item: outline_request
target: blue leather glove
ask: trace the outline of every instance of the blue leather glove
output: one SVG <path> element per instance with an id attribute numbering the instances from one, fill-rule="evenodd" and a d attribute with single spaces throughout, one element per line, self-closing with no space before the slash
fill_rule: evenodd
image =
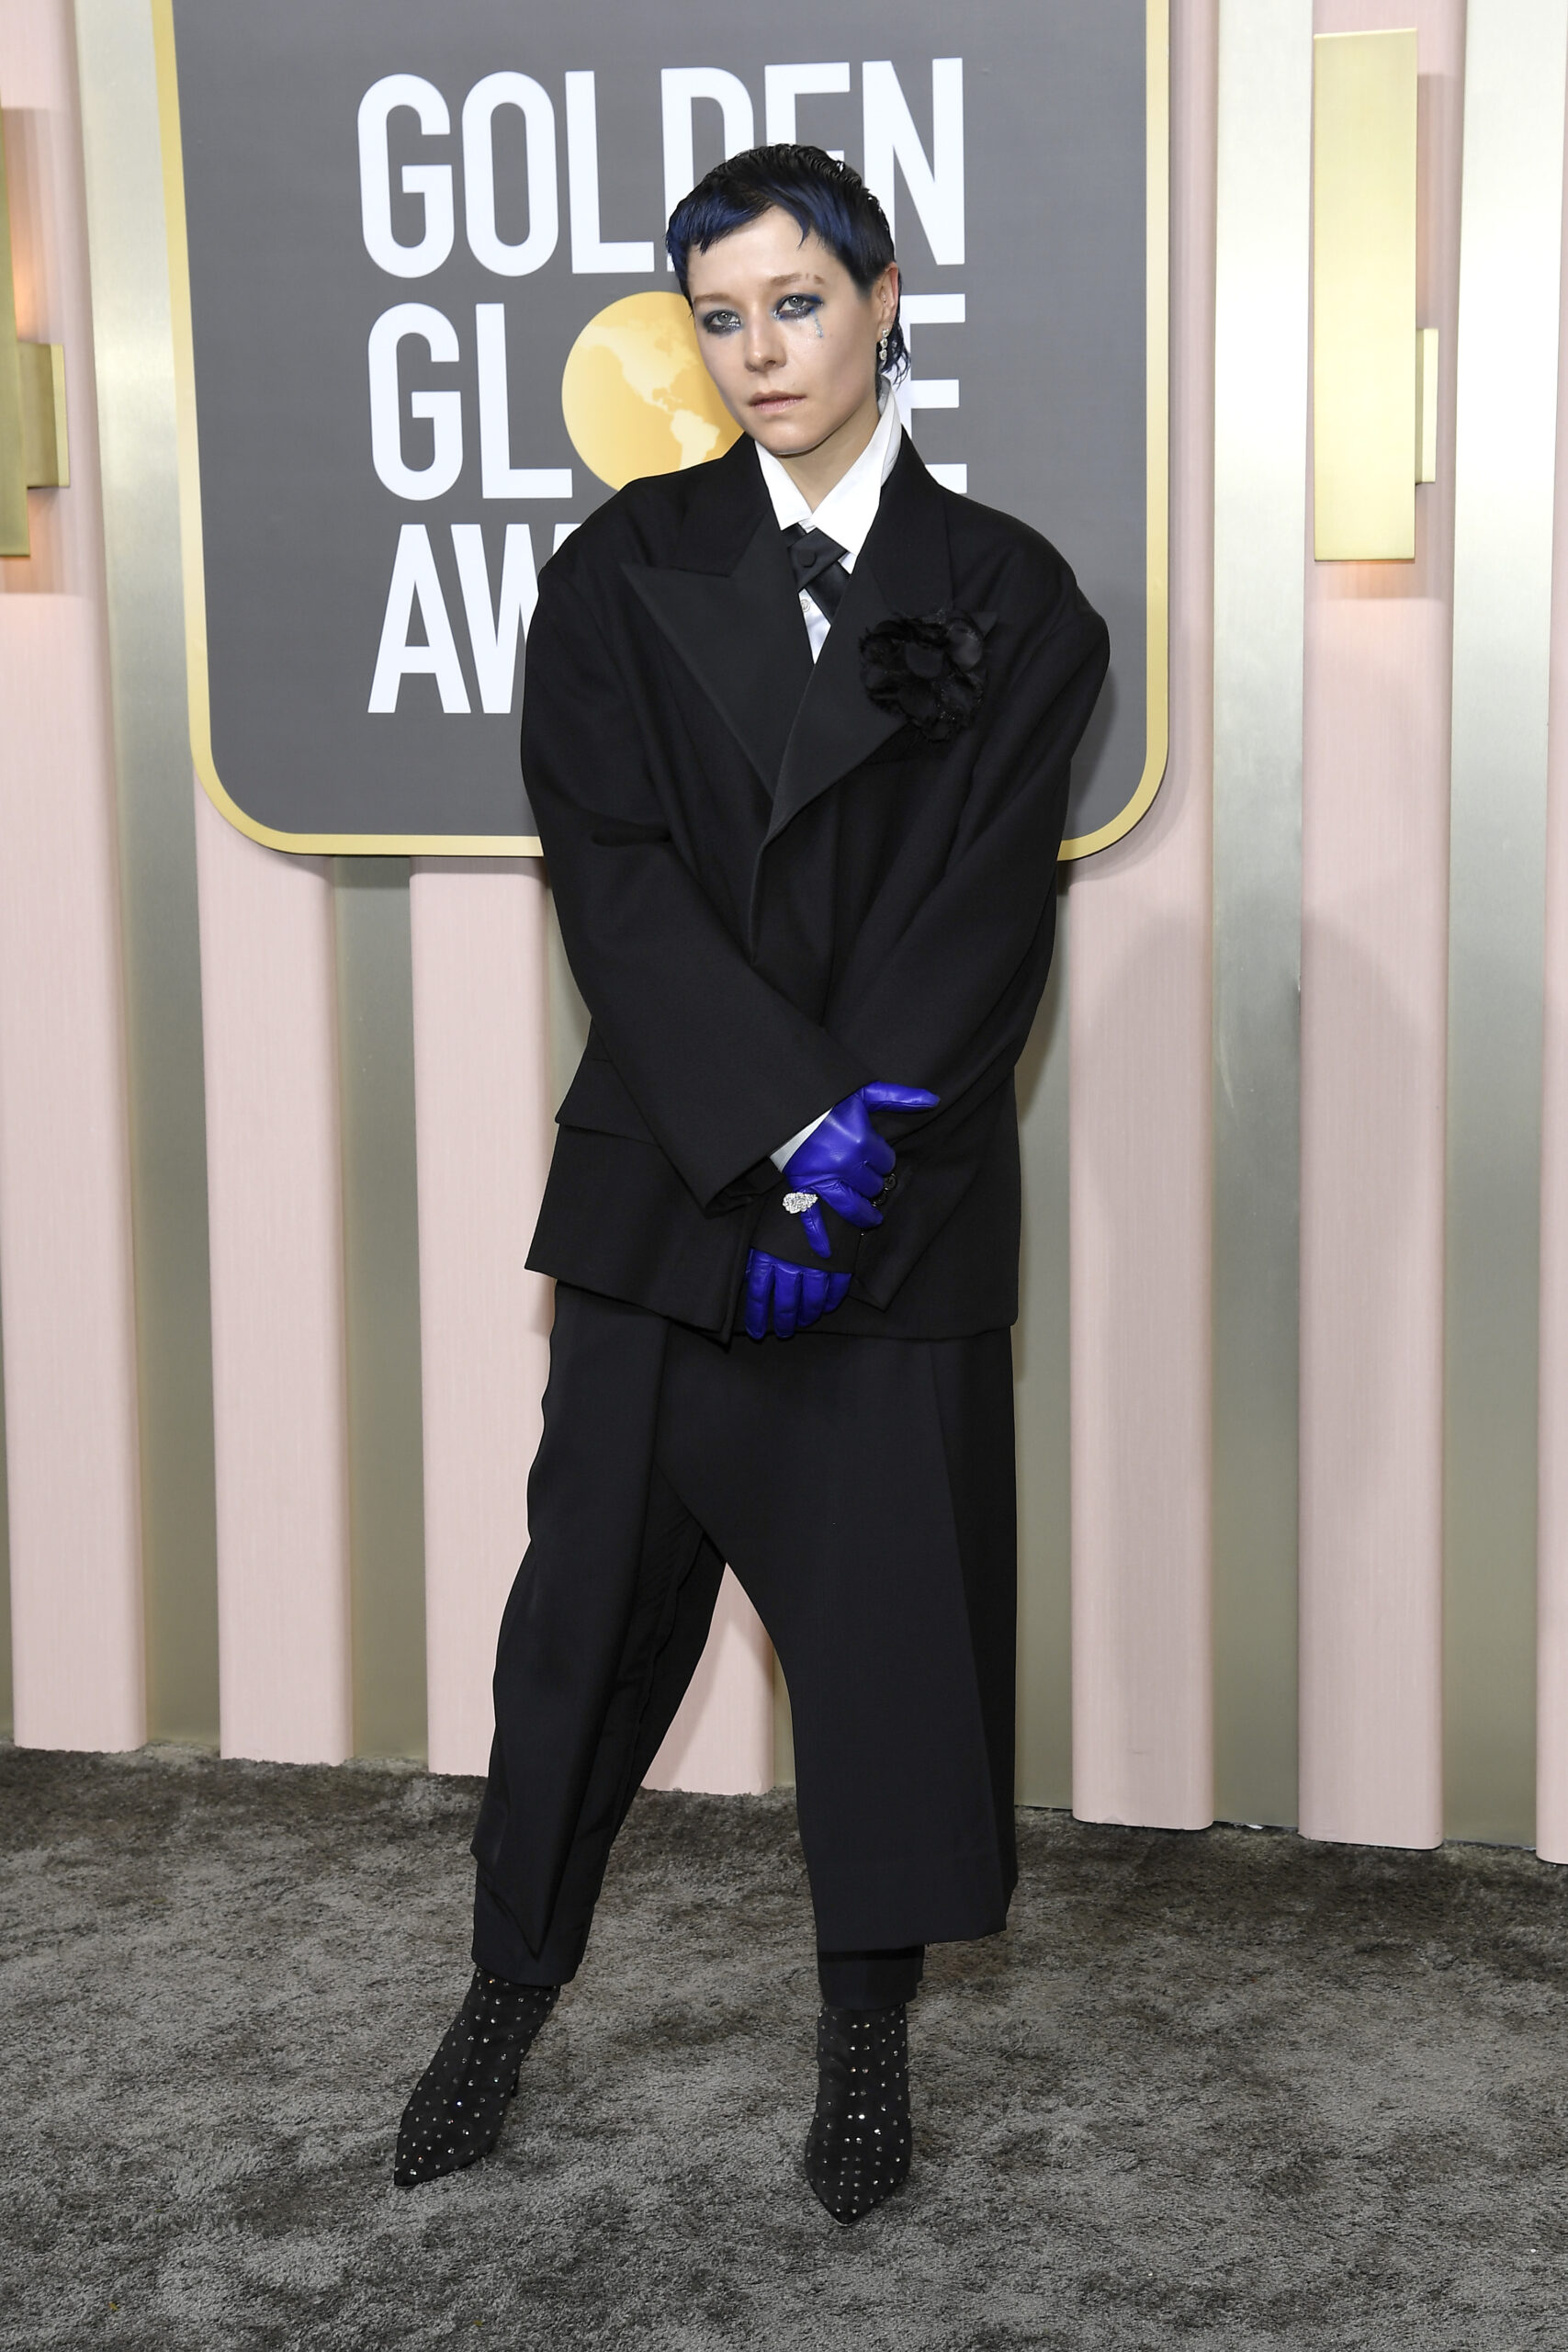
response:
<path id="1" fill-rule="evenodd" d="M 815 1193 L 848 1223 L 865 1231 L 884 1221 L 873 1204 L 895 1167 L 895 1150 L 870 1123 L 870 1110 L 921 1111 L 936 1108 L 940 1098 L 927 1090 L 873 1081 L 838 1102 L 786 1162 L 783 1174 L 791 1192 Z M 811 1247 L 821 1258 L 831 1255 L 831 1245 L 819 1206 L 812 1205 L 804 1211 L 800 1220 Z"/>
<path id="2" fill-rule="evenodd" d="M 839 1103 L 789 1159 L 783 1172 L 790 1190 L 813 1193 L 853 1226 L 865 1230 L 884 1221 L 873 1204 L 895 1167 L 896 1152 L 870 1123 L 870 1110 L 919 1111 L 935 1108 L 940 1098 L 926 1090 L 873 1081 Z M 793 1263 L 763 1250 L 750 1250 L 746 1275 L 745 1328 L 753 1340 L 773 1334 L 785 1340 L 839 1307 L 849 1290 L 851 1275 Z M 801 1215 L 801 1226 L 818 1256 L 831 1256 L 831 1243 L 819 1206 L 815 1203 Z"/>
<path id="3" fill-rule="evenodd" d="M 746 1279 L 745 1328 L 752 1340 L 761 1340 L 771 1331 L 784 1340 L 837 1308 L 850 1288 L 851 1276 L 844 1272 L 832 1273 L 783 1261 L 755 1249 L 750 1254 Z"/>

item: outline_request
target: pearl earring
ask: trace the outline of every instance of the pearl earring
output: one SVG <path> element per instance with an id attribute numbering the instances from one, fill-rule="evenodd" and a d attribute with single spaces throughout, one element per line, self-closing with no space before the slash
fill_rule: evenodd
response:
<path id="1" fill-rule="evenodd" d="M 887 367 L 890 345 L 890 334 L 885 331 L 879 338 L 877 348 L 877 357 L 879 371 L 886 372 Z"/>

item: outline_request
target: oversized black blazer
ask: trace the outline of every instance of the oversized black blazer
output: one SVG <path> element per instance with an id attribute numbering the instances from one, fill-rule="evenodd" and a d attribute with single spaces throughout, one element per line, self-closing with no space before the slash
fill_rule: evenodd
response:
<path id="1" fill-rule="evenodd" d="M 703 467 L 631 482 L 583 524 L 543 570 L 525 654 L 522 759 L 571 967 L 592 1019 L 586 1051 L 565 1100 L 530 1266 L 724 1337 L 734 1329 L 750 1246 L 810 1261 L 769 1152 L 867 1080 L 931 1087 L 942 1100 L 933 1114 L 878 1119 L 900 1156 L 883 1225 L 862 1238 L 834 1219 L 835 1263 L 854 1270 L 849 1298 L 818 1329 L 934 1339 L 1005 1326 L 1016 1317 L 1021 1186 L 1012 1076 L 1048 975 L 1070 764 L 1107 670 L 1108 635 L 1058 552 L 1029 526 L 938 486 L 906 436 L 818 662 L 814 666 L 785 548 L 750 440 Z M 941 744 L 871 699 L 862 680 L 861 639 L 875 622 L 949 606 L 990 617 L 985 691 L 972 724 Z"/>

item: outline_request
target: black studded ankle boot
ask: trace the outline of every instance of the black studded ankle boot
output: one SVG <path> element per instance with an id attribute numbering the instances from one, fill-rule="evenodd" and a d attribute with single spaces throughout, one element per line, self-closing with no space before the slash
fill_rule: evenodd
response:
<path id="1" fill-rule="evenodd" d="M 516 2093 L 521 2062 L 558 1999 L 559 1987 L 523 1985 L 477 1969 L 463 2006 L 410 2098 L 401 2118 L 394 2165 L 395 2184 L 407 2188 L 464 2167 L 489 2153 L 500 2136 L 508 2100 Z"/>
<path id="2" fill-rule="evenodd" d="M 852 2223 L 895 2192 L 908 2176 L 911 2150 L 906 2007 L 902 2004 L 872 2010 L 823 2006 L 818 2026 L 818 2093 L 806 2150 L 806 2170 L 810 2185 L 828 2212 L 839 2222 Z"/>

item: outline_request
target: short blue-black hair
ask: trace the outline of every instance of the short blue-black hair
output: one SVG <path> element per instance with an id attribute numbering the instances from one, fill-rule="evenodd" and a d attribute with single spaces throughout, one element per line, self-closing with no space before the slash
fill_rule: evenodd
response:
<path id="1" fill-rule="evenodd" d="M 758 147 L 733 156 L 713 168 L 680 203 L 670 219 L 665 243 L 682 292 L 688 295 L 687 266 L 691 250 L 703 251 L 774 207 L 790 214 L 805 237 L 814 232 L 842 265 L 858 288 L 866 294 L 896 257 L 891 230 L 878 199 L 854 170 L 817 146 L 796 143 Z M 885 374 L 895 380 L 908 369 L 908 354 L 897 311 L 888 334 Z"/>

